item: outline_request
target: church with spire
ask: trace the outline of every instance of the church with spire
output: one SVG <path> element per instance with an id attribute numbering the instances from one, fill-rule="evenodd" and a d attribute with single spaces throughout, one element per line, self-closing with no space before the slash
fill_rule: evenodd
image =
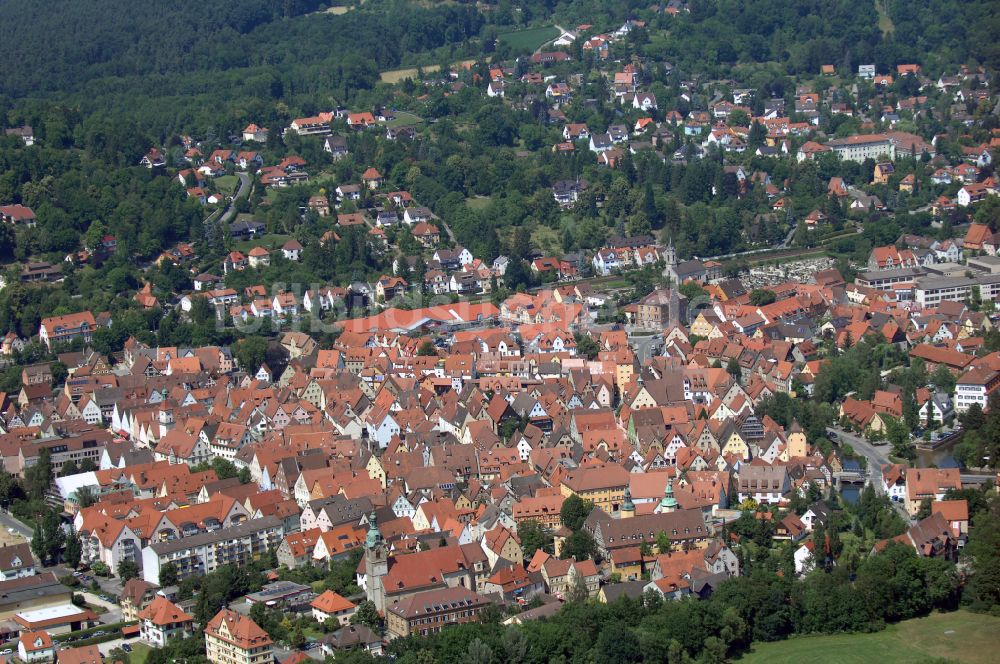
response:
<path id="1" fill-rule="evenodd" d="M 388 548 L 378 527 L 376 514 L 373 510 L 369 517 L 369 528 L 366 536 L 364 561 L 367 580 L 366 587 L 367 599 L 373 602 L 380 613 L 385 610 L 385 595 L 384 580 L 389 571 L 388 556 Z"/>
<path id="2" fill-rule="evenodd" d="M 674 481 L 673 478 L 669 478 L 667 482 L 664 495 L 654 510 L 655 514 L 674 513 L 677 509 L 677 501 L 674 495 L 673 485 Z"/>
<path id="3" fill-rule="evenodd" d="M 671 286 L 676 286 L 689 280 L 704 281 L 722 277 L 718 262 L 713 262 L 712 267 L 697 258 L 680 262 L 671 236 L 662 254 L 664 264 L 663 277 L 669 280 Z"/>

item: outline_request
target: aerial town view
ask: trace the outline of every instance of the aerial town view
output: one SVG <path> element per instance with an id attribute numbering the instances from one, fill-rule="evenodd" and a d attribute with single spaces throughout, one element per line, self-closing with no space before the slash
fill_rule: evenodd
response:
<path id="1" fill-rule="evenodd" d="M 1000 4 L 990 0 L 309 0 L 1 0 L 0 18 L 0 664 L 567 664 L 996 663 L 1000 658 Z"/>

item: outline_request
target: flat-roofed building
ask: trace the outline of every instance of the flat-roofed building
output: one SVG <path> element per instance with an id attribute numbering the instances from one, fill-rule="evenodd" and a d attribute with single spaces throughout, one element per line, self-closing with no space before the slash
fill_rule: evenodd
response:
<path id="1" fill-rule="evenodd" d="M 864 272 L 857 275 L 856 280 L 856 285 L 881 290 L 891 290 L 896 284 L 911 283 L 927 274 L 927 270 L 919 267 L 876 270 Z"/>
<path id="2" fill-rule="evenodd" d="M 1000 295 L 1000 273 L 953 277 L 925 277 L 914 280 L 914 300 L 923 307 L 933 307 L 943 301 L 965 301 L 970 296 L 974 289 L 978 288 L 980 298 L 984 301 L 995 301 Z"/>
<path id="3" fill-rule="evenodd" d="M 98 621 L 98 615 L 89 609 L 79 607 L 71 603 L 65 603 L 52 606 L 24 611 L 14 615 L 14 621 L 20 625 L 26 630 L 44 630 L 52 634 L 60 634 L 87 628 Z"/>
<path id="4" fill-rule="evenodd" d="M 72 598 L 72 590 L 58 581 L 52 572 L 43 572 L 37 575 L 13 579 L 8 581 L 0 581 L 0 621 L 13 617 L 16 613 L 45 607 L 69 604 Z"/>
<path id="5" fill-rule="evenodd" d="M 248 605 L 263 604 L 269 607 L 289 607 L 298 606 L 308 603 L 314 596 L 310 586 L 303 585 L 288 581 L 278 581 L 266 585 L 258 592 L 247 594 L 246 599 Z"/>

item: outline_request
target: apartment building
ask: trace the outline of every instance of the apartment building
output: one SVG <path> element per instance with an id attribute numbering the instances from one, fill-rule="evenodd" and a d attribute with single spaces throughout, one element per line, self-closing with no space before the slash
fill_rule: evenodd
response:
<path id="1" fill-rule="evenodd" d="M 887 134 L 872 134 L 868 135 L 857 135 L 844 138 L 831 140 L 827 144 L 841 159 L 857 162 L 863 162 L 867 159 L 878 159 L 882 157 L 887 157 L 891 160 L 895 160 L 895 143 Z"/>
<path id="2" fill-rule="evenodd" d="M 213 664 L 266 664 L 272 661 L 273 642 L 267 633 L 251 619 L 228 609 L 223 609 L 209 621 L 205 629 L 206 658 Z"/>
<path id="3" fill-rule="evenodd" d="M 427 635 L 437 633 L 449 625 L 466 623 L 475 621 L 484 608 L 490 604 L 489 600 L 464 587 L 455 587 L 433 590 L 416 594 L 388 607 L 385 612 L 387 629 L 389 638 L 405 637 L 414 634 Z"/>
<path id="4" fill-rule="evenodd" d="M 147 581 L 154 583 L 158 581 L 161 567 L 172 562 L 177 568 L 179 581 L 209 573 L 226 564 L 244 565 L 263 555 L 271 548 L 279 545 L 284 535 L 281 518 L 274 516 L 267 516 L 257 519 L 252 519 L 223 529 L 198 534 L 170 541 L 153 543 L 142 550 L 143 575 Z"/>
<path id="5" fill-rule="evenodd" d="M 50 459 L 54 475 L 58 476 L 65 464 L 71 461 L 78 466 L 88 460 L 98 466 L 106 447 L 113 439 L 112 434 L 106 430 L 94 428 L 80 431 L 75 435 L 59 438 L 48 438 L 37 440 L 26 441 L 19 447 L 17 456 L 6 466 L 15 474 L 23 478 L 26 469 L 36 464 L 41 448 L 48 448 L 51 454 Z"/>
<path id="6" fill-rule="evenodd" d="M 1000 388 L 1000 372 L 992 371 L 987 368 L 969 370 L 957 381 L 955 391 L 955 410 L 959 413 L 966 413 L 973 404 L 979 404 L 981 408 L 985 409 L 991 394 Z"/>
<path id="7" fill-rule="evenodd" d="M 983 301 L 996 301 L 1000 295 L 1000 273 L 966 277 L 929 277 L 919 278 L 914 281 L 914 300 L 923 307 L 933 307 L 943 301 L 952 301 L 963 302 L 968 299 L 973 289 L 978 288 L 980 296 Z"/>
<path id="8" fill-rule="evenodd" d="M 68 343 L 81 336 L 85 342 L 90 342 L 97 323 L 93 314 L 88 311 L 79 313 L 45 318 L 40 321 L 39 335 L 41 342 L 45 344 L 47 348 L 51 349 L 53 344 Z"/>

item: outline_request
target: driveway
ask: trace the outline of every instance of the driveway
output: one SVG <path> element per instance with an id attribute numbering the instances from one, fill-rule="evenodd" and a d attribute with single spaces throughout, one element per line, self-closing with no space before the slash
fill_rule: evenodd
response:
<path id="1" fill-rule="evenodd" d="M 246 198 L 249 194 L 252 182 L 250 176 L 246 173 L 241 172 L 236 174 L 239 180 L 238 187 L 231 203 L 217 220 L 223 223 L 229 223 L 236 213 L 236 201 L 242 198 Z M 216 213 L 215 212 L 204 221 L 209 222 Z"/>
<path id="2" fill-rule="evenodd" d="M 547 41 L 542 44 L 536 49 L 535 53 L 539 53 L 542 52 L 543 48 L 548 45 L 559 39 L 561 36 L 567 32 L 561 25 L 555 24 L 554 27 L 560 32 L 552 39 Z"/>

